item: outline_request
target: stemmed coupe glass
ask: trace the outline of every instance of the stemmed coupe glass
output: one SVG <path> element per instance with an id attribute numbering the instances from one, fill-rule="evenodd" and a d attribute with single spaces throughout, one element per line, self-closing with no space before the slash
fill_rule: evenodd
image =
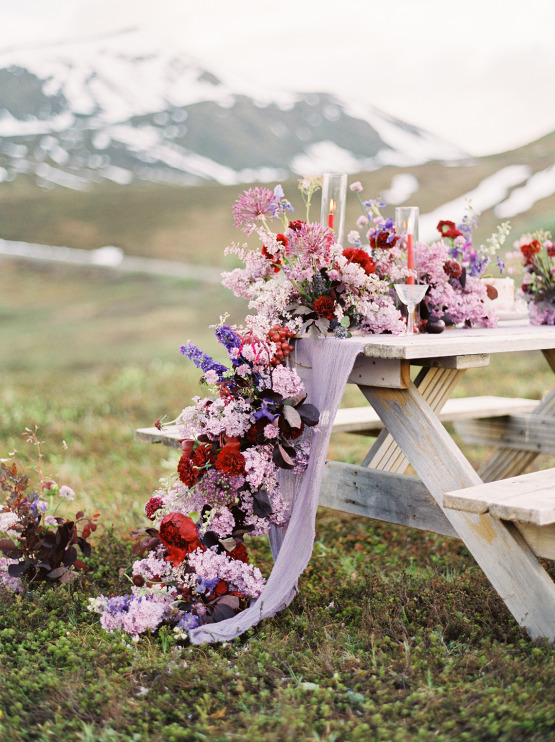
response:
<path id="1" fill-rule="evenodd" d="M 407 306 L 408 313 L 407 318 L 406 334 L 414 334 L 414 313 L 416 305 L 420 303 L 424 297 L 428 288 L 427 284 L 394 284 L 396 292 L 401 302 Z"/>

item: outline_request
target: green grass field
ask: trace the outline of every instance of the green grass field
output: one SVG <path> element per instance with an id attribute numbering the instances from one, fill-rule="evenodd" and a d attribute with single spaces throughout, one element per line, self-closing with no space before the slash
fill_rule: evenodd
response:
<path id="1" fill-rule="evenodd" d="M 0 598 L 0 742 L 100 741 L 172 742 L 179 740 L 235 741 L 468 740 L 536 741 L 555 740 L 555 650 L 540 642 L 531 642 L 521 631 L 464 547 L 456 540 L 320 509 L 313 557 L 299 584 L 299 594 L 289 608 L 230 644 L 175 650 L 169 633 L 144 637 L 136 644 L 119 635 L 106 635 L 86 608 L 87 597 L 126 592 L 132 559 L 129 529 L 148 525 L 142 509 L 161 477 L 176 465 L 176 451 L 133 442 L 133 429 L 151 424 L 161 415 L 175 416 L 197 391 L 198 372 L 179 355 L 178 346 L 190 339 L 224 360 L 208 329 L 226 309 L 237 322 L 246 314 L 245 306 L 223 289 L 187 282 L 1 259 L 0 280 L 0 457 L 27 450 L 20 433 L 37 424 L 54 472 L 77 492 L 76 507 L 101 513 L 101 526 L 93 538 L 89 573 L 71 586 Z M 469 370 L 456 393 L 460 395 L 496 394 L 538 398 L 551 386 L 552 375 L 539 353 L 494 357 L 489 368 Z M 333 436 L 328 457 L 360 463 L 370 440 L 345 435 Z M 267 574 L 272 567 L 267 541 L 252 538 L 249 549 L 255 563 Z M 121 228 L 138 234 L 136 254 L 148 247 L 144 232 L 131 222 L 142 215 L 135 210 Z M 364 403 L 358 390 L 349 387 L 343 404 L 353 406 Z M 477 466 L 489 451 L 463 447 L 465 454 Z M 197 254 L 212 265 L 210 229 L 203 225 L 207 248 Z M 90 247 L 116 242 L 109 230 Z M 540 456 L 536 467 L 555 466 L 555 460 Z M 155 255 L 176 258 L 178 253 L 164 250 Z M 178 252 L 182 259 L 193 260 L 193 253 Z M 62 244 L 55 231 L 51 242 Z M 60 451 L 64 439 L 70 451 Z"/>

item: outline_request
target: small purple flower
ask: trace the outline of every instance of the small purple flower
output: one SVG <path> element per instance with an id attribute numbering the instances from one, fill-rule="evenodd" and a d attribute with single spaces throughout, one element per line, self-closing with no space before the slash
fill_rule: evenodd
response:
<path id="1" fill-rule="evenodd" d="M 210 579 L 206 579 L 201 576 L 197 577 L 197 592 L 200 594 L 205 594 L 208 596 L 210 596 L 219 582 L 219 578 Z"/>
<path id="2" fill-rule="evenodd" d="M 224 366 L 215 361 L 211 357 L 204 353 L 195 345 L 188 341 L 187 345 L 181 346 L 180 353 L 185 356 L 194 363 L 196 367 L 201 369 L 205 372 L 212 370 L 216 372 L 220 381 L 224 381 L 224 375 L 228 369 Z"/>
<path id="3" fill-rule="evenodd" d="M 190 612 L 184 614 L 174 628 L 182 629 L 188 631 L 198 627 L 200 621 L 199 617 Z"/>
<path id="4" fill-rule="evenodd" d="M 502 273 L 505 268 L 505 263 L 498 255 L 497 258 L 497 263 L 501 273 Z"/>

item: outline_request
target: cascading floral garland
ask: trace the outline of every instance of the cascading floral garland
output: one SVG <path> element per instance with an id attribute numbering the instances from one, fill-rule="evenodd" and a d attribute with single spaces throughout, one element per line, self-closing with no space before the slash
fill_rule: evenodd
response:
<path id="1" fill-rule="evenodd" d="M 182 438 L 182 454 L 176 471 L 146 504 L 145 513 L 152 523 L 138 549 L 140 557 L 133 565 L 132 594 L 91 599 L 89 608 L 99 613 L 102 627 L 108 631 L 123 630 L 136 637 L 148 630 L 156 630 L 162 623 L 173 625 L 177 640 L 186 638 L 188 629 L 229 618 L 258 598 L 265 582 L 259 569 L 251 565 L 243 541 L 245 534 L 260 535 L 268 532 L 270 525 L 286 526 L 290 508 L 281 495 L 277 477 L 279 467 L 302 473 L 308 464 L 310 442 L 300 439 L 306 427 L 316 426 L 320 415 L 314 406 L 307 403 L 305 390 L 297 372 L 283 364 L 293 347 L 289 343 L 292 331 L 275 324 L 266 338 L 222 324 L 216 330 L 216 336 L 226 349 L 232 365 L 230 369 L 215 361 L 189 342 L 180 351 L 204 372 L 201 381 L 213 396 L 195 399 L 195 404 L 183 410 L 177 421 Z"/>

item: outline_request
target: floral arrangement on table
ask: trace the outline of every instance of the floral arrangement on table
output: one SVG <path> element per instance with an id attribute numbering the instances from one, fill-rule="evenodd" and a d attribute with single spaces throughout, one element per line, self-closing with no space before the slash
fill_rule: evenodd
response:
<path id="1" fill-rule="evenodd" d="M 259 250 L 248 250 L 246 245 L 234 244 L 226 249 L 226 254 L 236 254 L 246 266 L 223 274 L 223 285 L 232 290 L 235 295 L 249 300 L 249 307 L 257 313 L 246 318 L 246 325 L 258 335 L 265 335 L 275 323 L 286 326 L 293 334 L 303 334 L 312 328 L 319 333 L 333 332 L 338 337 L 349 337 L 349 330 L 358 329 L 365 333 L 403 333 L 404 323 L 390 290 L 390 280 L 379 275 L 376 270 L 381 254 L 390 250 L 393 244 L 377 239 L 372 254 L 357 247 L 344 248 L 335 242 L 334 231 L 329 227 L 308 221 L 311 198 L 319 187 L 319 179 L 305 178 L 300 181 L 300 189 L 307 208 L 307 221 L 289 220 L 286 215 L 292 208 L 279 185 L 273 191 L 262 187 L 251 188 L 239 197 L 234 207 L 235 226 L 248 235 L 255 233 L 261 242 Z M 275 221 L 281 229 L 270 227 Z"/>
<path id="2" fill-rule="evenodd" d="M 58 583 L 69 583 L 75 578 L 77 569 L 86 572 L 88 568 L 78 557 L 77 546 L 85 558 L 91 555 L 91 545 L 87 540 L 97 527 L 98 512 L 88 519 L 82 511 L 77 512 L 74 519 L 69 519 L 57 514 L 61 505 L 76 498 L 74 491 L 66 485 L 59 486 L 56 482 L 46 476 L 43 470 L 43 455 L 36 427 L 34 431 L 26 428 L 26 440 L 38 448 L 36 468 L 39 483 L 34 488 L 22 465 L 13 458 L 17 452 L 12 452 L 9 458 L 0 462 L 0 488 L 5 495 L 5 501 L 0 507 L 0 532 L 8 538 L 0 538 L 0 551 L 4 554 L 0 558 L 0 588 L 22 593 L 25 587 L 37 582 Z"/>
<path id="3" fill-rule="evenodd" d="M 524 274 L 519 294 L 529 303 L 530 321 L 532 325 L 555 325 L 555 245 L 551 239 L 551 233 L 543 230 L 539 230 L 533 234 L 528 233 L 521 236 L 513 245 L 515 252 L 507 253 L 507 261 L 513 264 L 519 261 L 524 268 Z"/>
<path id="4" fill-rule="evenodd" d="M 508 222 L 501 224 L 496 232 L 487 240 L 485 245 L 475 246 L 472 240 L 472 233 L 477 224 L 478 214 L 468 205 L 468 212 L 458 226 L 452 221 L 440 221 L 436 227 L 441 238 L 430 245 L 417 241 L 414 246 L 419 283 L 430 285 L 426 295 L 420 306 L 421 331 L 442 329 L 440 323 L 444 320 L 449 324 L 470 326 L 479 325 L 494 327 L 498 323 L 495 313 L 486 301 L 486 297 L 494 298 L 495 293 L 481 281 L 493 257 L 503 244 L 510 229 Z M 397 233 L 397 226 L 392 219 L 384 219 L 379 210 L 386 205 L 377 200 L 362 201 L 359 194 L 363 190 L 359 182 L 350 186 L 357 194 L 363 213 L 357 221 L 357 227 L 364 230 L 369 249 L 374 257 L 376 275 L 392 283 L 406 282 L 407 268 L 405 236 Z M 352 230 L 347 237 L 358 250 L 363 247 L 360 231 Z M 497 257 L 499 267 L 503 265 Z"/>
<path id="5" fill-rule="evenodd" d="M 276 474 L 281 467 L 301 475 L 308 464 L 310 441 L 300 439 L 306 427 L 316 426 L 320 413 L 306 401 L 305 389 L 296 371 L 284 365 L 284 359 L 290 354 L 292 331 L 276 323 L 263 338 L 248 330 L 222 324 L 216 328 L 217 339 L 225 346 L 232 368 L 221 365 L 189 342 L 180 351 L 204 373 L 200 379 L 212 396 L 194 398 L 195 405 L 185 408 L 177 420 L 182 440 L 182 454 L 176 471 L 146 504 L 145 511 L 152 524 L 137 547 L 139 558 L 132 566 L 132 593 L 122 596 L 90 599 L 90 609 L 100 614 L 101 625 L 108 631 L 124 630 L 137 639 L 144 631 L 155 630 L 163 624 L 173 626 L 177 641 L 186 638 L 188 631 L 201 625 L 218 622 L 235 615 L 259 597 L 265 582 L 259 569 L 250 564 L 243 536 L 266 534 L 271 525 L 285 526 L 289 518 L 289 507 L 282 497 Z"/>

